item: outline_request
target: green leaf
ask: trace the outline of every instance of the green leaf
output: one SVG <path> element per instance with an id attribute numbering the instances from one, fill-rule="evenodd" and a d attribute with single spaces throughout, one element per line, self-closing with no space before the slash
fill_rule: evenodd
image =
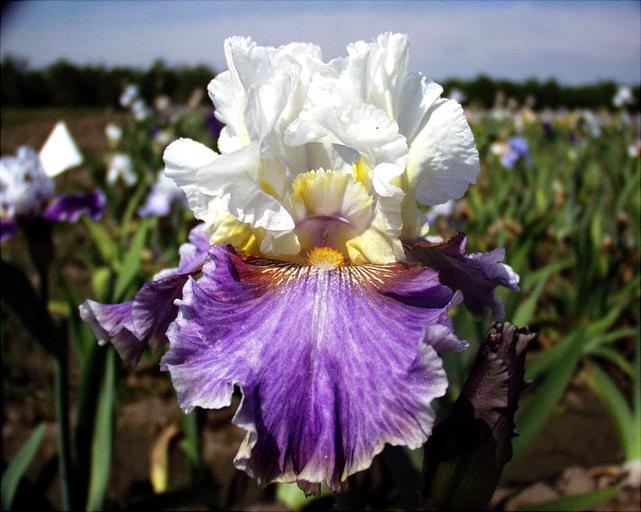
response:
<path id="1" fill-rule="evenodd" d="M 314 501 L 315 497 L 306 497 L 304 492 L 300 489 L 296 483 L 278 483 L 276 490 L 276 496 L 277 500 L 287 507 L 288 510 L 299 511 L 310 503 Z"/>
<path id="2" fill-rule="evenodd" d="M 552 263 L 534 272 L 529 273 L 523 280 L 521 284 L 523 289 L 529 289 L 533 286 L 538 284 L 542 281 L 545 281 L 550 275 L 559 273 L 560 271 L 573 265 L 575 262 L 574 256 L 563 260 Z"/>
<path id="3" fill-rule="evenodd" d="M 634 368 L 632 364 L 619 352 L 613 349 L 609 348 L 599 348 L 591 352 L 591 355 L 604 359 L 614 364 L 620 368 L 625 373 L 632 378 L 634 375 Z"/>
<path id="4" fill-rule="evenodd" d="M 10 510 L 20 481 L 31 463 L 38 450 L 45 432 L 45 424 L 40 424 L 33 432 L 11 461 L 2 476 L 1 485 L 2 496 L 1 501 L 3 510 Z"/>
<path id="5" fill-rule="evenodd" d="M 127 205 L 123 218 L 121 229 L 121 244 L 124 246 L 129 235 L 130 228 L 133 217 L 148 187 L 144 180 L 140 180 L 137 188 Z"/>
<path id="6" fill-rule="evenodd" d="M 633 437 L 634 433 L 634 423 L 631 410 L 625 398 L 609 375 L 597 365 L 591 365 L 587 380 L 588 385 L 601 401 L 612 419 L 616 428 L 620 443 L 626 455 L 626 460 L 630 460 L 629 455 L 634 443 Z"/>
<path id="7" fill-rule="evenodd" d="M 525 326 L 529 325 L 534 317 L 534 314 L 541 294 L 546 284 L 546 279 L 542 279 L 528 296 L 517 308 L 511 321 L 516 325 L 520 325 Z"/>
<path id="8" fill-rule="evenodd" d="M 594 336 L 589 340 L 587 340 L 583 348 L 584 353 L 588 354 L 602 346 L 610 344 L 623 338 L 635 336 L 636 330 L 632 328 L 623 328 L 598 336 Z"/>
<path id="9" fill-rule="evenodd" d="M 95 342 L 95 338 L 88 324 L 80 319 L 78 307 L 79 300 L 74 290 L 69 284 L 62 273 L 59 266 L 55 266 L 55 271 L 56 279 L 61 285 L 65 295 L 68 320 L 69 320 L 68 326 L 69 336 L 73 341 L 76 355 L 80 363 L 81 369 L 84 367 L 88 352 L 90 348 Z"/>
<path id="10" fill-rule="evenodd" d="M 100 300 L 108 301 L 109 296 L 109 289 L 111 282 L 111 276 L 112 276 L 110 268 L 106 266 L 102 266 L 96 268 L 92 273 L 92 286 L 95 296 Z"/>
<path id="11" fill-rule="evenodd" d="M 118 269 L 119 255 L 118 247 L 111 238 L 105 227 L 101 224 L 94 222 L 83 216 L 82 219 L 85 226 L 89 232 L 97 249 L 105 263 L 111 265 L 114 269 Z"/>
<path id="12" fill-rule="evenodd" d="M 617 488 L 610 488 L 612 489 L 601 490 L 579 495 L 567 496 L 548 502 L 518 509 L 520 512 L 541 511 L 539 512 L 556 511 L 560 511 L 564 512 L 592 510 L 597 506 L 614 497 L 621 491 Z"/>
<path id="13" fill-rule="evenodd" d="M 116 281 L 114 293 L 114 300 L 117 302 L 123 299 L 124 293 L 137 273 L 141 266 L 140 254 L 145 242 L 149 224 L 146 220 L 142 220 L 139 229 L 136 233 L 130 247 L 123 260 L 121 271 Z"/>
<path id="14" fill-rule="evenodd" d="M 102 510 L 104 498 L 108 483 L 111 463 L 113 444 L 113 433 L 116 365 L 114 349 L 110 347 L 107 357 L 104 379 L 100 393 L 95 423 L 94 435 L 92 445 L 92 454 L 89 489 L 87 504 L 87 511 Z"/>
<path id="15" fill-rule="evenodd" d="M 630 450 L 632 456 L 632 460 L 641 460 L 641 327 L 637 327 L 637 332 L 635 348 L 634 376 L 633 381 L 633 418 L 634 422 L 632 439 L 633 443 Z"/>
<path id="16" fill-rule="evenodd" d="M 543 383 L 536 391 L 534 395 L 526 404 L 517 418 L 516 423 L 519 435 L 514 441 L 513 445 L 514 449 L 513 459 L 516 459 L 525 453 L 532 445 L 543 427 L 556 408 L 574 374 L 580 359 L 580 352 L 573 346 L 569 348 L 567 357 L 562 359 L 546 373 Z M 581 341 L 577 340 L 573 345 Z"/>
<path id="17" fill-rule="evenodd" d="M 577 337 L 581 335 L 581 331 L 575 331 L 561 342 L 551 347 L 540 352 L 535 359 L 527 364 L 526 371 L 526 379 L 530 380 L 536 378 L 548 370 L 564 357 L 569 350 L 574 346 Z"/>

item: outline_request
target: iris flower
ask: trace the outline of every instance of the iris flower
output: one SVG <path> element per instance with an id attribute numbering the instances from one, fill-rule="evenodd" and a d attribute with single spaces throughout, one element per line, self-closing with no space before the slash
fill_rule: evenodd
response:
<path id="1" fill-rule="evenodd" d="M 182 409 L 187 413 L 195 407 L 215 409 L 230 405 L 235 387 L 243 397 L 232 422 L 247 432 L 234 464 L 261 482 L 296 482 L 308 492 L 318 492 L 321 482 L 338 492 L 351 474 L 367 468 L 386 443 L 419 448 L 430 434 L 435 415 L 430 402 L 446 392 L 447 380 L 438 351 L 463 351 L 468 344 L 456 336 L 447 312 L 462 301 L 474 314 L 502 315 L 502 306 L 494 291 L 499 285 L 514 289 L 519 278 L 502 262 L 503 251 L 467 254 L 464 234 L 437 245 L 418 238 L 426 230 L 424 213 L 416 204 L 435 205 L 461 197 L 480 171 L 477 149 L 462 109 L 455 101 L 441 98 L 442 87 L 408 68 L 408 40 L 404 34 L 383 34 L 373 41 L 349 44 L 347 56 L 323 63 L 318 46 L 296 42 L 277 48 L 257 46 L 250 38 L 232 37 L 224 42 L 228 69 L 209 83 L 208 91 L 223 127 L 218 144 L 220 154 L 192 140 L 178 139 L 164 151 L 165 171 L 185 193 L 196 218 L 204 221 L 190 233 L 190 242 L 181 247 L 179 267 L 160 272 L 127 303 L 107 305 L 87 300 L 80 309 L 102 343 L 111 341 L 124 359 L 134 364 L 148 345 L 158 348 L 170 342 L 160 367 L 170 373 Z"/>
<path id="2" fill-rule="evenodd" d="M 70 168 L 77 166 L 82 162 L 82 158 L 65 124 L 61 121 L 54 128 L 39 153 L 31 148 L 25 146 L 18 148 L 16 155 L 3 156 L 0 161 L 0 241 L 4 241 L 12 237 L 17 231 L 19 224 L 41 218 L 51 222 L 76 222 L 81 215 L 87 215 L 96 221 L 101 216 L 105 205 L 104 195 L 99 189 L 89 193 L 80 193 L 68 195 L 55 195 L 55 187 L 53 177 Z"/>

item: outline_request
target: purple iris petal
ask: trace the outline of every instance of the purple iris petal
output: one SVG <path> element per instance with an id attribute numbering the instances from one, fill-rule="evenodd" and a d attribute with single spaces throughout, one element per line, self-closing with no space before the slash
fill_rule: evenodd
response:
<path id="1" fill-rule="evenodd" d="M 348 475 L 368 467 L 386 443 L 417 448 L 429 437 L 434 416 L 430 401 L 446 392 L 447 380 L 431 337 L 440 347 L 459 350 L 465 344 L 442 330 L 452 326 L 444 317 L 453 297 L 452 291 L 440 282 L 436 270 L 407 264 L 350 266 L 329 270 L 264 260 L 244 260 L 225 247 L 211 246 L 200 280 L 189 279 L 183 290 L 177 319 L 169 327 L 170 348 L 160 364 L 169 371 L 182 408 L 187 412 L 195 407 L 218 408 L 230 405 L 234 386 L 239 386 L 244 396 L 233 422 L 248 432 L 234 463 L 264 484 L 274 481 L 297 481 L 306 491 L 316 491 L 324 481 L 335 491 L 341 489 Z"/>
<path id="2" fill-rule="evenodd" d="M 12 219 L 0 219 L 0 243 L 1 243 L 9 239 L 15 235 L 17 231 L 17 223 Z"/>
<path id="3" fill-rule="evenodd" d="M 101 189 L 97 189 L 89 193 L 80 193 L 68 195 L 60 195 L 54 198 L 42 215 L 44 219 L 54 222 L 76 222 L 81 215 L 86 215 L 93 220 L 97 220 L 102 216 L 105 206 L 105 197 Z"/>
<path id="4" fill-rule="evenodd" d="M 496 249 L 488 253 L 478 253 L 466 254 L 466 237 L 462 232 L 443 243 L 435 244 L 424 242 L 418 242 L 409 247 L 408 257 L 409 261 L 415 261 L 437 270 L 442 283 L 454 290 L 460 290 L 463 294 L 465 304 L 472 313 L 478 316 L 488 314 L 495 319 L 501 319 L 504 314 L 503 304 L 495 292 L 496 287 L 503 286 L 512 290 L 518 290 L 518 284 L 519 276 L 508 266 L 502 263 L 505 253 L 503 249 Z"/>
<path id="5" fill-rule="evenodd" d="M 190 274 L 200 270 L 207 256 L 208 241 L 202 230 L 202 224 L 191 230 L 189 238 L 190 242 L 181 246 L 179 267 L 172 269 L 166 269 L 156 275 L 153 280 L 144 285 L 132 301 L 120 304 L 102 304 L 88 300 L 80 306 L 81 317 L 91 325 L 100 343 L 112 342 L 125 362 L 135 365 L 146 347 L 150 345 L 155 349 L 159 349 L 167 340 L 166 335 L 167 327 L 176 317 L 178 309 L 173 302 L 182 295 L 182 289 Z"/>

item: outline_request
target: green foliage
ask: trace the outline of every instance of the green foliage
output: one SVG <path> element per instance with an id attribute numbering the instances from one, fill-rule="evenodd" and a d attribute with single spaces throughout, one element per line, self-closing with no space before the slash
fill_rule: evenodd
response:
<path id="1" fill-rule="evenodd" d="M 1 487 L 2 495 L 2 510 L 10 510 L 16 492 L 21 479 L 35 456 L 43 438 L 45 430 L 45 425 L 41 424 L 33 431 L 25 443 L 16 454 L 2 475 Z"/>

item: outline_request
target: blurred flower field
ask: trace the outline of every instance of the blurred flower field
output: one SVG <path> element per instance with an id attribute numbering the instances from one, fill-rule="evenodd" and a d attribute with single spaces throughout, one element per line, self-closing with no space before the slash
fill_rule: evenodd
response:
<path id="1" fill-rule="evenodd" d="M 17 504 L 60 508 L 69 498 L 60 493 L 59 457 L 69 457 L 75 469 L 73 492 L 89 510 L 143 507 L 278 510 L 282 508 L 316 510 L 334 506 L 330 494 L 307 499 L 292 485 L 278 484 L 262 489 L 232 465 L 233 456 L 244 434 L 229 421 L 241 397 L 235 396 L 233 406 L 219 411 L 198 410 L 184 417 L 175 402 L 168 376 L 157 372 L 159 355 L 148 350 L 135 370 L 124 366 L 111 346 L 99 347 L 91 329 L 78 317 L 78 305 L 89 297 L 105 303 L 127 301 L 156 272 L 176 265 L 178 249 L 196 223 L 179 190 L 161 178 L 164 148 L 176 138 L 189 137 L 215 149 L 220 128 L 211 108 L 202 106 L 202 92 L 197 90 L 185 105 L 164 96 L 144 100 L 132 85 L 120 97 L 121 107 L 107 111 L 63 109 L 23 111 L 9 108 L 2 111 L 2 156 L 16 153 L 19 146 L 41 147 L 57 120 L 64 120 L 84 156 L 83 164 L 54 178 L 57 190 L 68 194 L 102 189 L 106 207 L 99 221 L 82 215 L 77 223 L 49 225 L 52 251 L 41 248 L 25 223 L 2 246 L 2 292 L 3 458 L 16 481 L 3 478 L 3 510 L 8 489 Z M 520 400 L 513 457 L 491 504 L 497 510 L 521 510 L 541 502 L 551 503 L 549 510 L 635 510 L 641 469 L 640 255 L 641 223 L 641 119 L 636 98 L 625 96 L 599 110 L 540 110 L 499 97 L 493 109 L 465 108 L 481 157 L 481 175 L 462 199 L 431 209 L 429 236 L 447 238 L 462 230 L 468 234 L 468 248 L 476 252 L 505 247 L 507 263 L 521 276 L 520 293 L 505 293 L 505 319 L 539 333 L 525 366 L 529 383 Z M 412 510 L 412 497 L 420 477 L 421 453 L 388 448 L 367 473 L 358 474 L 362 507 Z M 490 326 L 461 308 L 452 311 L 457 333 L 471 343 L 470 351 L 444 354 L 450 387 L 436 407 L 441 412 L 459 395 L 479 345 Z M 69 424 L 65 427 L 56 421 L 58 407 L 69 407 Z M 68 453 L 59 453 L 60 436 L 67 436 Z"/>

